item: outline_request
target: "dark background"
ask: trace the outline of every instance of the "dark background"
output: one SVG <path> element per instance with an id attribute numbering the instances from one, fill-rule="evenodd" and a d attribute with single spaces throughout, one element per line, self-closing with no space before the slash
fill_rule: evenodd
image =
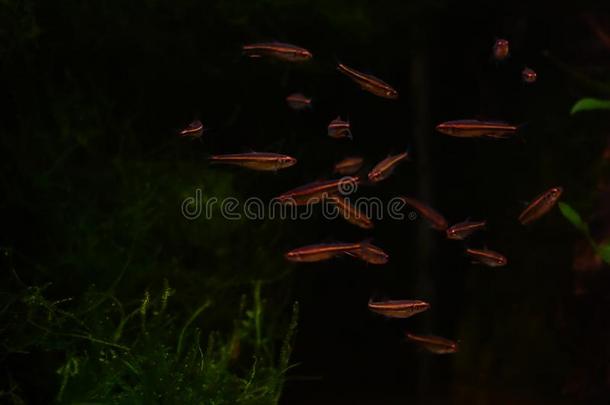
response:
<path id="1" fill-rule="evenodd" d="M 599 208 L 606 206 L 598 187 L 607 180 L 608 166 L 601 158 L 610 132 L 607 113 L 568 114 L 573 103 L 584 96 L 609 97 L 610 53 L 586 21 L 593 15 L 610 33 L 610 17 L 592 7 L 556 5 L 552 8 L 514 4 L 490 5 L 437 2 L 301 1 L 185 1 L 128 2 L 3 2 L 0 59 L 3 101 L 2 115 L 1 244 L 12 249 L 30 284 L 52 282 L 52 295 L 76 297 L 92 285 L 109 285 L 129 258 L 129 268 L 119 287 L 121 297 L 134 300 L 146 286 L 157 285 L 166 277 L 175 287 L 180 308 L 188 308 L 208 293 L 226 308 L 236 308 L 252 280 L 269 280 L 261 292 L 279 320 L 296 299 L 302 311 L 289 376 L 282 402 L 287 404 L 502 403 L 606 403 L 610 399 L 608 266 L 601 265 L 583 275 L 573 271 L 574 247 L 581 237 L 556 209 L 531 226 L 521 227 L 516 220 L 525 202 L 554 185 L 564 186 L 563 200 L 577 208 L 585 219 L 598 218 L 597 237 L 608 235 Z M 309 221 L 189 221 L 180 216 L 180 203 L 200 186 L 206 196 L 271 197 L 310 181 L 332 177 L 332 165 L 346 155 L 362 155 L 369 167 L 388 155 L 407 149 L 414 155 L 387 180 L 358 194 L 389 198 L 402 194 L 417 197 L 441 211 L 452 224 L 469 218 L 487 220 L 490 228 L 469 243 L 474 247 L 487 246 L 508 256 L 508 267 L 496 269 L 473 265 L 463 254 L 463 244 L 445 239 L 421 221 L 379 221 L 371 233 L 317 214 Z M 356 241 L 369 237 L 391 254 L 386 266 L 367 265 L 348 259 L 299 266 L 283 262 L 283 252 L 298 246 L 325 241 Z M 18 381 L 26 401 L 42 403 L 56 394 L 58 355 L 4 356 L 4 377 Z M 524 125 L 515 140 L 453 139 L 434 132 L 434 125 L 443 121 L 474 117 L 505 120 Z M 206 155 L 253 150 L 286 153 L 300 160 L 295 167 L 272 174 L 207 165 Z M 315 54 L 311 62 L 296 64 L 244 58 L 239 47 L 246 43 L 274 40 L 298 44 Z M 403 322 L 389 321 L 367 312 L 368 298 L 424 299 L 433 305 L 429 311 Z M 363 92 L 334 69 L 337 60 L 380 77 L 400 91 L 396 102 Z M 403 341 L 405 330 L 459 340 L 460 353 L 437 357 Z M 354 141 L 329 139 L 325 126 L 338 115 L 351 120 Z M 178 139 L 176 132 L 197 117 L 209 128 L 201 142 Z M 313 97 L 312 111 L 292 112 L 283 99 L 294 91 Z M 491 47 L 498 37 L 510 40 L 512 56 L 503 64 L 491 60 Z M 217 328 L 232 321 L 234 311 L 215 311 L 208 323 Z M 526 65 L 538 72 L 537 84 L 522 84 L 519 73 Z"/>

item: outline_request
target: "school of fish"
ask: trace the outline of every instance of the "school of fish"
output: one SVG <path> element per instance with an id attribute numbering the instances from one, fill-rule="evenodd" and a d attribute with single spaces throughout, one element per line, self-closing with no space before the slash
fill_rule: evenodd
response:
<path id="1" fill-rule="evenodd" d="M 347 184 L 354 186 L 361 184 L 375 185 L 391 176 L 401 162 L 411 160 L 411 153 L 407 151 L 391 155 L 374 165 L 366 174 L 357 175 L 365 165 L 365 160 L 359 156 L 348 156 L 337 162 L 332 172 L 343 177 L 333 179 L 315 181 L 283 193 L 276 197 L 276 201 L 285 204 L 303 205 L 321 203 L 328 203 L 349 223 L 367 230 L 374 228 L 373 220 L 346 199 L 342 188 Z M 299 263 L 315 263 L 347 256 L 368 264 L 383 265 L 389 261 L 389 254 L 366 239 L 355 242 L 337 242 L 317 243 L 295 248 L 283 255 L 287 261 Z M 457 119 L 436 124 L 436 131 L 445 135 L 462 138 L 489 138 L 498 140 L 509 139 L 518 133 L 520 126 L 497 120 Z M 466 241 L 476 232 L 482 232 L 487 226 L 487 221 L 469 219 L 450 225 L 443 215 L 424 202 L 409 196 L 401 196 L 401 201 L 412 208 L 433 230 L 442 232 L 448 240 Z M 250 152 L 214 155 L 209 158 L 210 163 L 239 166 L 251 170 L 275 172 L 296 165 L 298 160 L 293 157 L 271 152 Z M 244 44 L 242 51 L 248 58 L 267 58 L 290 63 L 303 63 L 313 59 L 313 54 L 307 49 L 291 44 L 275 42 Z M 387 318 L 407 319 L 428 310 L 431 303 L 416 299 L 375 300 L 371 298 L 368 303 L 368 309 L 372 312 Z M 338 62 L 336 69 L 350 79 L 364 91 L 385 99 L 394 100 L 398 98 L 398 91 L 384 81 L 370 74 L 358 70 Z M 541 218 L 555 206 L 563 192 L 562 186 L 555 186 L 539 194 L 526 206 L 516 220 L 525 226 Z M 458 342 L 432 335 L 420 335 L 405 331 L 405 339 L 432 353 L 439 354 L 457 353 Z M 509 260 L 503 255 L 486 247 L 476 248 L 468 246 L 464 248 L 464 254 L 475 263 L 490 267 L 505 267 Z M 338 116 L 327 125 L 327 136 L 336 139 L 353 139 L 350 122 Z M 313 109 L 312 99 L 300 93 L 294 93 L 286 96 L 287 106 L 297 111 Z M 492 47 L 491 56 L 498 64 L 511 57 L 509 41 L 505 39 L 497 39 Z M 195 120 L 178 133 L 182 138 L 201 139 L 206 130 L 201 121 Z M 530 86 L 537 80 L 537 74 L 533 69 L 526 67 L 521 72 L 522 81 Z"/>

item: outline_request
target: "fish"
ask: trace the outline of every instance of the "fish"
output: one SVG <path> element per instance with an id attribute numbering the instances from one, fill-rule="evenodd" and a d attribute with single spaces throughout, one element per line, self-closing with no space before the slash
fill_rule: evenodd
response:
<path id="1" fill-rule="evenodd" d="M 328 260 L 344 254 L 347 254 L 353 251 L 360 249 L 360 243 L 350 243 L 338 242 L 336 243 L 329 243 L 310 245 L 291 250 L 284 255 L 285 259 L 292 262 L 316 262 Z"/>
<path id="2" fill-rule="evenodd" d="M 348 175 L 356 173 L 362 166 L 364 161 L 362 157 L 348 157 L 335 164 L 333 172 L 343 175 Z"/>
<path id="3" fill-rule="evenodd" d="M 368 178 L 372 183 L 376 183 L 381 181 L 385 179 L 391 175 L 398 163 L 409 158 L 408 152 L 406 152 L 396 155 L 390 156 L 383 160 L 374 167 L 368 174 Z"/>
<path id="4" fill-rule="evenodd" d="M 351 255 L 360 259 L 370 264 L 374 264 L 379 265 L 387 263 L 389 259 L 389 255 L 379 247 L 373 245 L 367 241 L 361 242 L 358 250 L 350 252 L 350 256 Z"/>
<path id="5" fill-rule="evenodd" d="M 427 350 L 433 353 L 438 354 L 445 354 L 456 353 L 458 350 L 458 344 L 455 342 L 441 337 L 429 335 L 416 335 L 406 331 L 405 335 L 407 339 L 416 343 L 423 347 Z"/>
<path id="6" fill-rule="evenodd" d="M 398 92 L 391 86 L 380 79 L 370 75 L 360 72 L 341 63 L 338 63 L 337 69 L 342 73 L 348 76 L 364 90 L 383 98 L 390 99 L 398 99 Z"/>
<path id="7" fill-rule="evenodd" d="M 339 115 L 338 117 L 329 123 L 328 128 L 328 136 L 335 138 L 346 138 L 353 139 L 350 128 L 350 124 L 349 121 L 343 121 Z"/>
<path id="8" fill-rule="evenodd" d="M 501 254 L 497 252 L 486 249 L 474 249 L 468 248 L 465 253 L 473 258 L 476 263 L 480 263 L 486 265 L 490 267 L 499 267 L 507 265 L 507 258 Z"/>
<path id="9" fill-rule="evenodd" d="M 202 123 L 198 120 L 194 120 L 185 128 L 179 132 L 179 135 L 183 137 L 197 138 L 201 137 L 204 131 L 204 128 Z"/>
<path id="10" fill-rule="evenodd" d="M 371 298 L 368 303 L 368 307 L 370 311 L 377 313 L 389 318 L 399 318 L 404 319 L 425 311 L 430 308 L 430 304 L 420 300 L 395 300 L 381 301 L 373 302 Z"/>
<path id="11" fill-rule="evenodd" d="M 311 203 L 319 203 L 325 197 L 340 194 L 346 194 L 355 191 L 360 181 L 358 177 L 352 177 L 348 176 L 337 179 L 321 181 L 316 181 L 286 192 L 275 198 L 278 202 L 300 205 L 305 205 Z"/>
<path id="12" fill-rule="evenodd" d="M 535 198 L 525 209 L 520 215 L 518 219 L 522 225 L 526 225 L 538 219 L 551 210 L 556 203 L 563 192 L 563 188 L 558 186 L 559 187 L 554 187 L 546 191 Z"/>
<path id="13" fill-rule="evenodd" d="M 364 213 L 359 210 L 354 206 L 349 203 L 349 200 L 342 197 L 336 196 L 331 196 L 327 198 L 338 210 L 341 216 L 347 221 L 351 223 L 364 229 L 372 229 L 374 225 L 371 219 Z"/>
<path id="14" fill-rule="evenodd" d="M 404 202 L 414 208 L 423 217 L 431 224 L 432 228 L 441 231 L 445 231 L 448 227 L 448 223 L 446 219 L 439 213 L 435 210 L 421 202 L 413 198 L 407 197 L 400 197 Z"/>
<path id="15" fill-rule="evenodd" d="M 522 70 L 521 74 L 523 82 L 530 84 L 534 83 L 537 79 L 537 75 L 535 71 L 530 68 L 526 67 Z"/>
<path id="16" fill-rule="evenodd" d="M 230 164 L 255 170 L 264 171 L 276 171 L 280 169 L 291 167 L 297 163 L 297 159 L 290 156 L 273 153 L 249 152 L 250 153 L 230 154 L 210 156 L 209 160 L 213 163 Z"/>
<path id="17" fill-rule="evenodd" d="M 311 108 L 312 104 L 312 99 L 307 97 L 300 93 L 295 93 L 286 97 L 286 101 L 289 106 L 294 110 L 302 110 L 306 109 Z"/>
<path id="18" fill-rule="evenodd" d="M 259 43 L 244 45 L 242 48 L 244 55 L 253 58 L 260 58 L 264 56 L 275 58 L 279 60 L 290 62 L 302 62 L 310 60 L 313 56 L 311 52 L 304 48 L 290 44 L 275 42 L 271 42 L 267 43 Z"/>
<path id="19" fill-rule="evenodd" d="M 506 59 L 509 55 L 509 41 L 505 39 L 497 39 L 494 44 L 492 50 L 493 55 L 494 59 L 498 61 L 502 61 Z"/>
<path id="20" fill-rule="evenodd" d="M 487 137 L 499 139 L 504 139 L 517 132 L 518 126 L 513 125 L 500 121 L 483 121 L 471 119 L 459 120 L 445 122 L 437 125 L 436 130 L 441 133 L 456 137 L 472 138 L 479 137 Z"/>
<path id="21" fill-rule="evenodd" d="M 455 224 L 446 230 L 446 234 L 448 239 L 457 240 L 464 240 L 478 230 L 486 228 L 486 221 L 467 221 Z"/>

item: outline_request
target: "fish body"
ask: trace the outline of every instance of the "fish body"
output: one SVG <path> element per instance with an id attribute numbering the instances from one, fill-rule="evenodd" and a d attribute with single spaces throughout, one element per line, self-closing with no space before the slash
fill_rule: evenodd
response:
<path id="1" fill-rule="evenodd" d="M 359 249 L 354 251 L 350 252 L 351 255 L 360 259 L 370 264 L 374 264 L 378 265 L 385 264 L 389 261 L 389 255 L 384 251 L 380 248 L 370 243 L 365 241 L 359 245 Z"/>
<path id="2" fill-rule="evenodd" d="M 458 223 L 452 226 L 446 230 L 446 234 L 448 239 L 459 240 L 464 240 L 475 232 L 482 229 L 486 228 L 486 221 L 463 221 L 465 222 Z"/>
<path id="3" fill-rule="evenodd" d="M 398 300 L 380 301 L 374 302 L 369 299 L 368 307 L 371 311 L 390 318 L 408 318 L 412 316 L 430 309 L 430 304 L 426 302 L 418 300 Z"/>
<path id="4" fill-rule="evenodd" d="M 228 164 L 235 165 L 255 170 L 264 171 L 274 171 L 292 166 L 298 161 L 294 158 L 286 155 L 271 153 L 250 152 L 250 153 L 216 155 L 210 157 L 210 161 L 214 163 Z"/>
<path id="5" fill-rule="evenodd" d="M 295 93 L 286 97 L 286 102 L 292 109 L 297 111 L 306 109 L 311 108 L 312 104 L 312 99 L 307 97 L 300 93 Z"/>
<path id="6" fill-rule="evenodd" d="M 348 157 L 334 165 L 334 172 L 343 175 L 348 175 L 356 173 L 363 165 L 363 158 L 359 157 Z"/>
<path id="7" fill-rule="evenodd" d="M 196 120 L 192 122 L 188 125 L 188 126 L 179 132 L 179 135 L 183 137 L 197 138 L 201 137 L 204 131 L 204 129 L 203 125 L 200 120 Z"/>
<path id="8" fill-rule="evenodd" d="M 497 39 L 494 44 L 492 50 L 493 55 L 494 59 L 498 61 L 502 61 L 506 59 L 510 55 L 509 41 L 505 39 Z"/>
<path id="9" fill-rule="evenodd" d="M 352 136 L 350 128 L 350 123 L 347 121 L 343 121 L 339 116 L 329 123 L 328 128 L 328 136 L 335 138 L 345 138 L 352 139 Z"/>
<path id="10" fill-rule="evenodd" d="M 348 200 L 342 197 L 336 196 L 331 196 L 327 198 L 339 211 L 340 215 L 347 221 L 351 223 L 364 229 L 372 229 L 374 225 L 371 219 L 364 213 L 359 210 L 354 206 L 350 204 Z"/>
<path id="11" fill-rule="evenodd" d="M 524 225 L 531 223 L 550 211 L 557 202 L 563 191 L 563 187 L 554 187 L 541 194 L 532 201 L 519 216 L 519 222 Z"/>
<path id="12" fill-rule="evenodd" d="M 388 84 L 382 80 L 373 76 L 358 71 L 343 64 L 339 63 L 337 69 L 342 73 L 348 76 L 364 90 L 383 98 L 392 99 L 398 99 L 398 92 Z"/>
<path id="13" fill-rule="evenodd" d="M 361 247 L 359 243 L 341 243 L 331 243 L 311 245 L 298 248 L 290 251 L 285 254 L 286 260 L 294 262 L 317 262 L 331 259 L 344 254 L 349 254 L 350 252 L 358 250 Z"/>
<path id="14" fill-rule="evenodd" d="M 319 181 L 313 182 L 289 191 L 275 198 L 280 202 L 289 203 L 299 205 L 305 205 L 309 203 L 319 202 L 326 197 L 336 195 L 341 193 L 341 187 L 349 183 L 350 185 L 357 186 L 359 179 L 358 177 L 342 177 L 344 178 L 324 181 Z"/>
<path id="15" fill-rule="evenodd" d="M 534 83 L 537 79 L 537 75 L 535 71 L 530 68 L 527 67 L 523 69 L 521 73 L 523 82 L 530 84 Z"/>
<path id="16" fill-rule="evenodd" d="M 501 254 L 497 252 L 486 249 L 473 249 L 467 248 L 466 252 L 476 263 L 480 263 L 490 267 L 499 267 L 507 265 L 507 258 Z"/>
<path id="17" fill-rule="evenodd" d="M 427 350 L 433 353 L 438 354 L 445 354 L 456 353 L 458 350 L 458 344 L 455 342 L 441 337 L 429 335 L 417 335 L 407 332 L 405 335 L 407 339 L 416 343 L 423 347 Z"/>
<path id="18" fill-rule="evenodd" d="M 518 131 L 518 127 L 501 121 L 460 120 L 455 120 L 442 123 L 436 126 L 437 131 L 444 134 L 456 137 L 472 138 L 481 137 L 486 137 L 502 139 L 507 138 Z"/>
<path id="19" fill-rule="evenodd" d="M 446 219 L 438 212 L 430 207 L 419 201 L 413 198 L 407 197 L 401 197 L 403 201 L 412 207 L 423 217 L 429 222 L 434 229 L 441 231 L 445 231 L 448 227 L 448 223 Z"/>
<path id="20" fill-rule="evenodd" d="M 368 174 L 368 178 L 371 182 L 376 183 L 381 181 L 385 179 L 391 175 L 397 165 L 402 161 L 408 159 L 409 156 L 408 152 L 406 152 L 396 155 L 390 156 L 383 160 L 374 167 Z"/>
<path id="21" fill-rule="evenodd" d="M 247 56 L 253 58 L 259 58 L 265 56 L 288 62 L 303 62 L 309 60 L 313 57 L 310 51 L 304 48 L 290 44 L 275 42 L 270 42 L 268 43 L 259 43 L 244 45 L 242 48 L 243 53 Z"/>

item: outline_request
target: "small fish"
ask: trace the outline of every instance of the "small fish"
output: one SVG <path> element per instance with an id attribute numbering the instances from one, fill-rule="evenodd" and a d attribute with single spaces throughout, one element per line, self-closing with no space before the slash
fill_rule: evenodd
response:
<path id="1" fill-rule="evenodd" d="M 530 68 L 526 67 L 521 72 L 523 82 L 530 84 L 536 82 L 537 76 L 536 72 Z"/>
<path id="2" fill-rule="evenodd" d="M 269 43 L 260 43 L 245 45 L 242 48 L 243 53 L 247 56 L 253 58 L 259 58 L 265 56 L 276 58 L 276 59 L 289 62 L 303 62 L 311 59 L 312 55 L 311 52 L 304 48 L 289 44 L 274 42 Z"/>
<path id="3" fill-rule="evenodd" d="M 286 102 L 292 109 L 297 111 L 306 109 L 311 108 L 312 104 L 312 99 L 307 97 L 300 93 L 295 93 L 286 97 Z"/>
<path id="4" fill-rule="evenodd" d="M 280 154 L 270 153 L 250 152 L 248 153 L 219 155 L 211 156 L 209 160 L 213 163 L 230 164 L 261 171 L 276 171 L 280 169 L 287 168 L 296 164 L 297 160 L 290 156 Z"/>
<path id="5" fill-rule="evenodd" d="M 448 223 L 446 219 L 439 213 L 430 207 L 419 201 L 413 198 L 407 197 L 401 197 L 403 201 L 418 211 L 418 213 L 428 221 L 434 229 L 441 231 L 445 231 L 448 227 Z"/>
<path id="6" fill-rule="evenodd" d="M 334 172 L 343 175 L 348 175 L 356 173 L 362 166 L 364 161 L 362 157 L 348 157 L 334 165 Z"/>
<path id="7" fill-rule="evenodd" d="M 389 259 L 389 255 L 379 247 L 373 245 L 367 241 L 363 241 L 365 242 L 361 242 L 358 250 L 350 252 L 351 255 L 356 257 L 370 264 L 386 264 Z"/>
<path id="8" fill-rule="evenodd" d="M 335 196 L 331 196 L 327 198 L 339 211 L 340 215 L 347 221 L 351 223 L 364 229 L 372 229 L 374 225 L 371 219 L 364 213 L 359 210 L 354 206 L 350 204 L 348 200 L 342 197 Z"/>
<path id="9" fill-rule="evenodd" d="M 356 189 L 359 182 L 359 177 L 343 177 L 343 178 L 324 181 L 316 181 L 286 192 L 275 198 L 280 202 L 301 205 L 305 205 L 311 203 L 318 203 L 324 198 L 330 196 L 348 192 L 348 189 Z"/>
<path id="10" fill-rule="evenodd" d="M 328 260 L 344 254 L 348 254 L 353 251 L 360 249 L 360 243 L 346 243 L 341 242 L 337 243 L 330 243 L 310 245 L 298 248 L 290 251 L 285 254 L 286 260 L 294 262 L 315 262 Z"/>
<path id="11" fill-rule="evenodd" d="M 458 350 L 458 344 L 455 342 L 441 337 L 429 335 L 417 335 L 407 332 L 406 331 L 405 335 L 407 339 L 416 343 L 420 345 L 430 352 L 437 354 L 445 354 L 456 353 Z"/>
<path id="12" fill-rule="evenodd" d="M 553 187 L 535 198 L 525 209 L 518 218 L 521 224 L 526 225 L 538 219 L 552 209 L 557 202 L 563 191 L 563 187 Z"/>
<path id="13" fill-rule="evenodd" d="M 486 221 L 463 221 L 465 222 L 458 223 L 452 226 L 446 230 L 447 238 L 454 240 L 463 240 L 465 239 L 478 230 L 486 228 Z"/>
<path id="14" fill-rule="evenodd" d="M 374 167 L 368 174 L 368 178 L 371 182 L 376 183 L 381 181 L 385 179 L 391 175 L 398 163 L 409 158 L 408 151 L 397 155 L 390 156 L 383 160 Z"/>
<path id="15" fill-rule="evenodd" d="M 337 67 L 338 70 L 349 77 L 361 87 L 362 89 L 380 97 L 391 99 L 398 99 L 398 92 L 388 84 L 376 77 L 363 73 L 339 63 Z"/>
<path id="16" fill-rule="evenodd" d="M 178 133 L 181 137 L 199 138 L 203 135 L 204 129 L 203 125 L 200 120 L 196 120 L 192 122 L 189 125 Z"/>
<path id="17" fill-rule="evenodd" d="M 368 303 L 368 307 L 371 311 L 390 318 L 408 318 L 412 316 L 430 309 L 430 304 L 426 302 L 418 300 L 397 300 L 381 301 L 373 302 L 371 298 Z"/>
<path id="18" fill-rule="evenodd" d="M 442 123 L 436 126 L 436 130 L 441 133 L 452 136 L 457 137 L 473 138 L 478 137 L 487 137 L 501 139 L 507 138 L 512 134 L 517 133 L 518 127 L 505 122 L 497 121 L 462 120 L 455 120 Z"/>
<path id="19" fill-rule="evenodd" d="M 343 121 L 339 116 L 329 123 L 328 128 L 328 136 L 335 138 L 346 138 L 353 139 L 350 128 L 350 123 L 347 121 Z"/>
<path id="20" fill-rule="evenodd" d="M 497 39 L 494 44 L 492 50 L 494 59 L 498 61 L 502 61 L 506 59 L 509 55 L 509 41 L 505 39 Z"/>
<path id="21" fill-rule="evenodd" d="M 465 253 L 473 258 L 476 263 L 480 263 L 486 265 L 490 267 L 499 267 L 507 265 L 507 258 L 501 254 L 490 250 L 484 249 L 472 249 L 468 248 Z"/>

